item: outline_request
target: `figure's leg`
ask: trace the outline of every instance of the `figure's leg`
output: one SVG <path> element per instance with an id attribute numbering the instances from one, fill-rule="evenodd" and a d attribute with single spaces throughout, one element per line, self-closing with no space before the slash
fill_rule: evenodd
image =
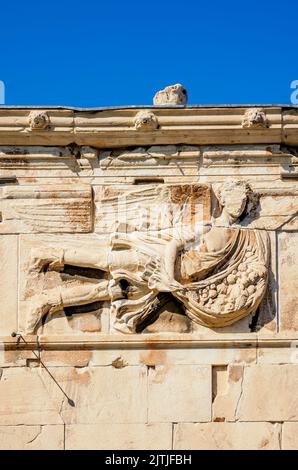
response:
<path id="1" fill-rule="evenodd" d="M 50 270 L 62 270 L 65 264 L 81 267 L 100 269 L 104 271 L 108 271 L 108 260 L 109 246 L 110 245 L 92 241 L 87 245 L 82 245 L 75 248 L 60 248 L 56 247 L 38 248 L 34 248 L 31 250 L 30 265 L 29 267 L 30 271 L 41 271 L 46 268 Z"/>
<path id="2" fill-rule="evenodd" d="M 85 283 L 79 286 L 62 286 L 60 289 L 61 303 L 63 307 L 67 307 L 77 305 L 82 305 L 98 301 L 104 301 L 109 300 L 110 296 L 109 291 L 109 281 L 104 280 L 95 285 L 91 284 Z"/>
<path id="3" fill-rule="evenodd" d="M 104 271 L 110 271 L 124 269 L 135 272 L 143 268 L 145 262 L 143 254 L 133 247 L 127 242 L 124 249 L 119 249 L 119 246 L 115 247 L 111 247 L 109 240 L 90 240 L 89 243 L 78 244 L 78 246 L 62 248 L 57 247 L 35 248 L 31 249 L 31 255 L 29 265 L 29 271 L 40 272 L 44 270 L 62 270 L 65 264 L 74 266 L 98 269 Z"/>
<path id="4" fill-rule="evenodd" d="M 109 270 L 108 269 L 108 262 L 109 246 L 100 244 L 92 244 L 88 247 L 72 248 L 65 248 L 63 258 L 64 264 L 75 265 L 73 266 L 95 268 L 105 271 Z"/>
<path id="5" fill-rule="evenodd" d="M 110 296 L 109 291 L 109 281 L 103 280 L 97 285 L 85 283 L 80 285 L 65 285 L 54 289 L 50 289 L 35 297 L 31 301 L 31 306 L 29 316 L 27 321 L 26 330 L 26 334 L 33 334 L 36 327 L 42 318 L 47 314 L 51 314 L 63 310 L 64 307 L 74 306 L 88 304 L 93 302 L 109 300 Z"/>

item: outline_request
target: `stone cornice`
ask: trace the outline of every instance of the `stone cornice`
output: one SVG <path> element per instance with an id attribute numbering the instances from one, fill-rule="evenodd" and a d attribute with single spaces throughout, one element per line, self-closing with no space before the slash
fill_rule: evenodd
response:
<path id="1" fill-rule="evenodd" d="M 32 145 L 53 146 L 74 144 L 94 146 L 100 148 L 170 144 L 212 145 L 257 144 L 277 144 L 298 145 L 298 107 L 269 106 L 253 107 L 184 107 L 180 106 L 168 107 L 144 107 L 114 108 L 91 110 L 81 110 L 61 108 L 22 108 L 0 107 L 0 145 Z M 252 120 L 251 125 L 245 116 L 254 109 L 264 118 L 264 122 L 260 119 Z M 150 125 L 150 114 L 152 118 Z"/>
<path id="2" fill-rule="evenodd" d="M 18 349 L 33 350 L 37 349 L 44 350 L 49 350 L 53 349 L 58 350 L 76 349 L 80 350 L 93 349 L 157 349 L 164 348 L 169 349 L 174 348 L 178 349 L 191 348 L 197 349 L 214 347 L 219 348 L 228 348 L 273 347 L 281 347 L 288 348 L 295 347 L 298 342 L 298 338 L 297 334 L 286 334 L 264 335 L 255 333 L 245 334 L 223 334 L 206 338 L 197 335 L 165 333 L 156 335 L 144 334 L 120 335 L 102 334 L 100 336 L 85 335 L 81 337 L 64 335 L 58 336 L 44 336 L 46 335 L 35 336 L 9 337 L 11 336 L 0 337 L 0 342 L 3 346 L 5 350 L 14 350 Z"/>

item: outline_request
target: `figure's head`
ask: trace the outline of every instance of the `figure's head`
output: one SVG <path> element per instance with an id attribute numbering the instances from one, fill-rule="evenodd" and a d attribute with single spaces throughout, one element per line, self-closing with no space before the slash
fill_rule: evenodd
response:
<path id="1" fill-rule="evenodd" d="M 220 204 L 225 210 L 232 219 L 236 220 L 240 217 L 244 210 L 247 202 L 247 198 L 249 189 L 247 184 L 243 181 L 239 181 L 229 180 L 224 183 L 216 185 L 215 184 L 213 188 L 216 196 Z"/>

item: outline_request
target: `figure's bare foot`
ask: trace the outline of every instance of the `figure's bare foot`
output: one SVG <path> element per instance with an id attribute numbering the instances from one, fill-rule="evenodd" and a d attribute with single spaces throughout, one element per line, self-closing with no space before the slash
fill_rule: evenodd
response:
<path id="1" fill-rule="evenodd" d="M 60 297 L 56 292 L 48 294 L 43 294 L 36 296 L 31 300 L 30 304 L 30 308 L 26 325 L 25 334 L 34 334 L 37 326 L 42 319 L 45 315 L 54 313 L 62 309 L 62 305 Z"/>
<path id="2" fill-rule="evenodd" d="M 41 320 L 48 312 L 50 308 L 50 306 L 46 305 L 41 305 L 43 306 L 35 307 L 33 305 L 30 309 L 30 313 L 26 325 L 25 333 L 28 334 L 34 334 L 37 326 L 38 324 Z"/>

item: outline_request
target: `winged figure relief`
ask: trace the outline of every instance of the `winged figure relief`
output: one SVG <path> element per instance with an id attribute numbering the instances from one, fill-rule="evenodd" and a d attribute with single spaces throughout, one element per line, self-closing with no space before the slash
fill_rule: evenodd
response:
<path id="1" fill-rule="evenodd" d="M 87 304 L 98 301 L 110 301 L 114 329 L 126 333 L 136 333 L 140 324 L 155 313 L 160 301 L 160 294 L 170 292 L 182 306 L 186 315 L 195 322 L 210 328 L 227 326 L 255 311 L 263 298 L 267 285 L 269 253 L 269 241 L 267 232 L 248 228 L 241 224 L 249 203 L 252 191 L 244 181 L 230 181 L 213 185 L 212 192 L 217 204 L 213 216 L 206 208 L 210 202 L 210 191 L 205 185 L 189 185 L 136 188 L 119 202 L 120 193 L 108 188 L 101 197 L 96 216 L 96 229 L 99 236 L 85 245 L 61 247 L 55 250 L 50 247 L 31 250 L 30 271 L 36 273 L 46 270 L 62 270 L 65 265 L 97 269 L 103 273 L 101 278 L 92 283 L 66 284 L 47 290 L 31 298 L 26 331 L 31 334 L 44 316 L 61 310 L 65 307 Z M 151 212 L 144 210 L 151 206 Z"/>

